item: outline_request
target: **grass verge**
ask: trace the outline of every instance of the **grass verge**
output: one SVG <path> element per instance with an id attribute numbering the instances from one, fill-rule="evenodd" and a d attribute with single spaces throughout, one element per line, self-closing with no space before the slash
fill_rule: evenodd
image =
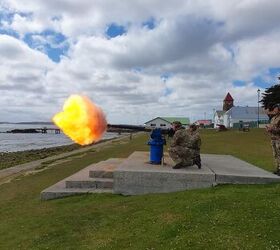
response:
<path id="1" fill-rule="evenodd" d="M 135 150 L 148 150 L 146 144 L 148 135 L 142 135 L 124 143 L 114 143 L 95 152 L 90 151 L 82 158 L 74 158 L 70 161 L 56 165 L 36 174 L 18 178 L 10 183 L 0 186 L 0 249 L 279 249 L 280 244 L 279 235 L 280 211 L 280 184 L 266 185 L 226 185 L 213 188 L 165 194 L 158 194 L 126 197 L 107 194 L 85 195 L 44 202 L 39 200 L 39 195 L 42 190 L 65 177 L 94 162 L 114 157 L 126 157 Z M 248 133 L 233 131 L 222 133 L 207 131 L 202 131 L 203 145 L 202 152 L 207 153 L 219 153 L 228 154 L 232 153 L 236 156 L 267 169 L 273 169 L 272 156 L 268 139 L 261 130 L 253 130 Z M 256 151 L 256 143 L 264 150 Z"/>

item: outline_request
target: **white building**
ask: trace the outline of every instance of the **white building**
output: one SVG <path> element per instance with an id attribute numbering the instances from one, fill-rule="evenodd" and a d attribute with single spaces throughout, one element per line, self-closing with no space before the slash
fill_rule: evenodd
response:
<path id="1" fill-rule="evenodd" d="M 258 121 L 262 123 L 268 122 L 269 119 L 262 108 L 259 108 L 259 115 L 258 112 L 258 107 L 242 107 L 236 106 L 238 107 L 233 107 L 229 110 L 225 112 L 221 117 L 220 115 L 220 120 L 218 119 L 218 115 L 216 115 L 217 117 L 217 124 L 221 124 L 228 128 L 230 128 L 234 127 L 234 124 L 242 122 L 244 123 L 253 122 L 258 122 Z"/>
<path id="2" fill-rule="evenodd" d="M 153 119 L 146 122 L 145 121 L 145 125 L 149 127 L 166 128 L 171 128 L 174 121 L 179 121 L 181 122 L 183 126 L 188 127 L 190 123 L 190 122 L 189 118 L 183 117 L 157 117 Z"/>
<path id="3" fill-rule="evenodd" d="M 234 101 L 229 92 L 224 100 L 223 110 L 221 111 L 216 111 L 214 117 L 214 125 L 215 129 L 219 125 L 223 125 L 228 128 L 237 127 L 237 125 L 241 122 L 245 123 L 252 122 L 268 123 L 269 118 L 268 117 L 265 113 L 263 108 L 259 107 L 259 111 L 257 107 L 247 107 L 249 106 L 244 107 L 236 106 L 236 108 L 233 104 L 233 100 Z"/>

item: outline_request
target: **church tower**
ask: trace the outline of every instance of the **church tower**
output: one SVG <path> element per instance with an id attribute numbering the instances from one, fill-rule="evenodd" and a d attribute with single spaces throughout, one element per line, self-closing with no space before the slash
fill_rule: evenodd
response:
<path id="1" fill-rule="evenodd" d="M 223 111 L 225 111 L 225 112 L 232 108 L 234 106 L 233 101 L 234 103 L 234 100 L 230 94 L 231 93 L 227 93 L 227 94 L 223 102 Z"/>

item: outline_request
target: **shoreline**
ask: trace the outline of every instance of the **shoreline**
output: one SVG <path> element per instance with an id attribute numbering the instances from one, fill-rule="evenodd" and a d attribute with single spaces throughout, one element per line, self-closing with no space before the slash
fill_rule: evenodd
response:
<path id="1" fill-rule="evenodd" d="M 35 149 L 22 151 L 10 152 L 0 152 L 0 171 L 4 169 L 10 168 L 13 167 L 33 161 L 42 160 L 48 157 L 55 156 L 65 153 L 68 153 L 76 150 L 85 149 L 92 147 L 92 146 L 119 138 L 123 137 L 121 136 L 117 137 L 106 139 L 101 140 L 95 143 L 84 146 L 75 143 L 67 145 L 64 145 L 39 149 Z"/>
<path id="2" fill-rule="evenodd" d="M 20 160 L 18 164 L 10 164 L 4 168 L 0 169 L 0 185 L 9 182 L 16 177 L 28 172 L 36 170 L 41 171 L 41 169 L 45 169 L 46 167 L 44 164 L 49 162 L 61 160 L 62 158 L 66 158 L 78 154 L 84 153 L 91 150 L 105 146 L 109 144 L 114 143 L 114 141 L 118 142 L 126 140 L 131 140 L 132 138 L 130 135 L 126 134 L 118 137 L 101 140 L 95 143 L 85 146 L 81 146 L 77 144 L 73 144 L 69 146 L 62 146 L 51 148 L 52 152 L 49 151 L 49 149 L 21 151 L 17 153 L 7 153 L 5 155 L 10 154 L 10 158 Z M 45 155 L 38 157 L 39 151 L 44 151 Z M 30 157 L 22 158 L 20 152 L 24 152 L 24 154 Z M 3 166 L 3 159 L 4 158 L 0 157 L 0 161 Z M 36 151 L 35 154 L 30 154 L 31 151 Z M 59 147 L 60 151 L 56 151 Z"/>

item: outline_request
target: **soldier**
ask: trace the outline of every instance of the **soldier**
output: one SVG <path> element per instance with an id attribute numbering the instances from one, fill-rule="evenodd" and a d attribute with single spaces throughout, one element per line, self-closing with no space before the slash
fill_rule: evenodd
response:
<path id="1" fill-rule="evenodd" d="M 266 110 L 267 113 L 271 118 L 272 116 L 271 120 L 270 125 L 266 126 L 266 129 L 269 134 L 270 134 L 271 138 L 271 143 L 272 147 L 273 155 L 275 159 L 276 170 L 274 173 L 278 175 L 280 175 L 280 104 L 274 104 L 271 109 Z"/>
<path id="2" fill-rule="evenodd" d="M 173 123 L 173 128 L 175 132 L 170 144 L 170 148 L 168 150 L 169 154 L 172 159 L 176 164 L 173 168 L 173 169 L 177 169 L 189 166 L 192 166 L 194 162 L 193 159 L 193 150 L 189 148 L 188 147 L 190 141 L 190 137 L 187 131 L 186 130 L 179 121 L 177 121 Z"/>
<path id="3" fill-rule="evenodd" d="M 200 170 L 201 166 L 201 161 L 200 154 L 201 140 L 198 129 L 198 126 L 194 125 L 196 124 L 191 124 L 189 128 L 189 133 L 190 137 L 189 148 L 192 149 L 193 149 L 194 157 L 194 161 L 196 165 L 197 165 Z"/>

